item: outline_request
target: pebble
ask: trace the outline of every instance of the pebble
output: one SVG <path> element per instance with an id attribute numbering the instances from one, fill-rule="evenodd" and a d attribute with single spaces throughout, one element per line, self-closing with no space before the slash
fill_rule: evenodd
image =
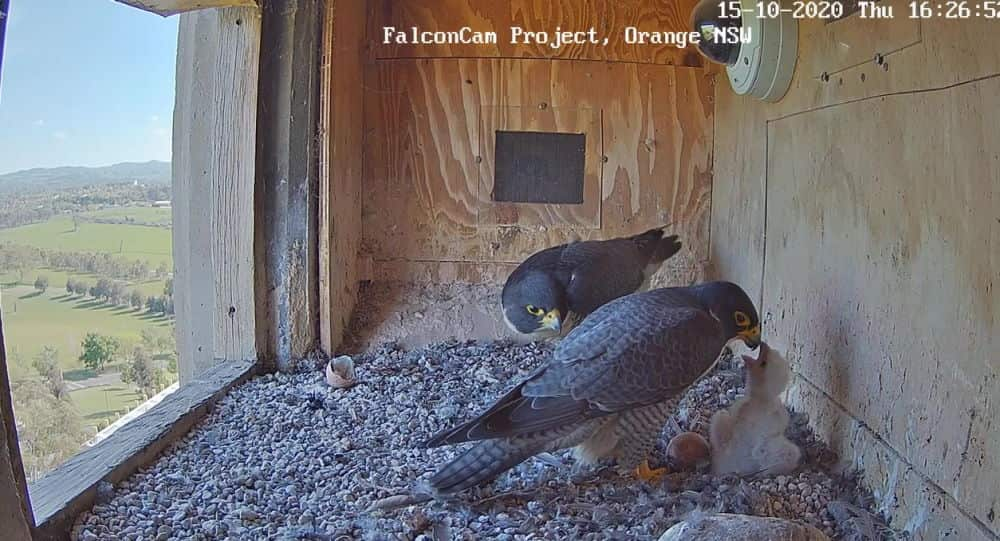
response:
<path id="1" fill-rule="evenodd" d="M 449 341 L 408 352 L 388 343 L 354 357 L 358 386 L 335 390 L 324 385 L 326 359 L 318 353 L 296 363 L 294 373 L 266 374 L 232 390 L 198 426 L 169 448 L 157 461 L 104 494 L 104 500 L 79 516 L 73 531 L 74 540 L 161 539 L 500 539 L 510 541 L 534 539 L 655 539 L 693 509 L 715 509 L 726 513 L 775 514 L 809 523 L 836 539 L 852 536 L 827 513 L 827 506 L 842 500 L 859 509 L 870 509 L 871 501 L 853 478 L 832 473 L 831 452 L 809 431 L 807 420 L 794 413 L 788 436 L 804 449 L 800 471 L 773 479 L 716 478 L 704 469 L 668 474 L 660 485 L 649 486 L 620 475 L 611 467 L 574 469 L 570 451 L 552 453 L 556 460 L 528 460 L 488 486 L 463 493 L 450 502 L 435 501 L 388 511 L 366 512 L 372 502 L 416 490 L 438 468 L 466 447 L 422 448 L 420 442 L 482 409 L 551 354 L 549 343 L 465 342 Z M 685 395 L 672 422 L 664 429 L 650 464 L 655 467 L 666 461 L 666 443 L 679 432 L 690 431 L 705 435 L 720 396 L 730 401 L 743 392 L 740 371 L 725 359 Z"/>

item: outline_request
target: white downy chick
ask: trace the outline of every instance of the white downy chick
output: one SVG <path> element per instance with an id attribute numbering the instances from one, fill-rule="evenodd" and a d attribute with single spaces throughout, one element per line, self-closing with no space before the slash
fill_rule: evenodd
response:
<path id="1" fill-rule="evenodd" d="M 746 476 L 758 474 L 767 475 L 779 475 L 789 473 L 797 467 L 801 454 L 800 449 L 783 435 L 789 423 L 789 415 L 780 397 L 791 378 L 790 366 L 785 358 L 762 342 L 757 359 L 744 355 L 743 359 L 747 367 L 747 395 L 737 400 L 730 409 L 718 411 L 711 419 L 710 434 L 713 473 L 718 475 L 731 474 Z"/>

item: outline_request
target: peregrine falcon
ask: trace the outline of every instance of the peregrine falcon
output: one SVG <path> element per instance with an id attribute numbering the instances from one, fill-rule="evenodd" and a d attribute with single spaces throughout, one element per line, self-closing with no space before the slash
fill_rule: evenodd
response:
<path id="1" fill-rule="evenodd" d="M 599 307 L 617 298 L 647 287 L 650 278 L 659 268 L 664 261 L 678 252 L 682 246 L 676 235 L 665 236 L 662 226 L 634 236 L 600 241 L 574 242 L 545 249 L 530 256 L 511 273 L 502 291 L 502 306 L 505 323 L 515 332 L 535 338 L 544 338 L 560 334 L 568 318 L 580 321 Z"/>
<path id="2" fill-rule="evenodd" d="M 712 282 L 687 287 L 665 288 L 623 296 L 597 309 L 559 343 L 551 359 L 503 396 L 479 417 L 435 436 L 426 443 L 430 447 L 473 441 L 478 442 L 431 477 L 431 487 L 440 495 L 455 493 L 488 481 L 536 454 L 573 447 L 581 460 L 591 463 L 606 457 L 617 457 L 619 466 L 634 471 L 641 480 L 653 480 L 664 472 L 650 469 L 646 459 L 662 429 L 684 391 L 712 368 L 730 340 L 740 338 L 753 349 L 760 344 L 760 321 L 754 304 L 738 285 L 728 282 Z"/>

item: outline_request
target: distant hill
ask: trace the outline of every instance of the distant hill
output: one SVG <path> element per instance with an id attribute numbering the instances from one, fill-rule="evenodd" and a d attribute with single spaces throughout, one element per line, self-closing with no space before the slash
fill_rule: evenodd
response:
<path id="1" fill-rule="evenodd" d="M 0 192 L 48 190 L 69 188 L 100 184 L 109 184 L 138 181 L 143 184 L 169 184 L 171 180 L 171 166 L 170 162 L 154 161 L 140 163 L 128 162 L 101 167 L 87 167 L 71 166 L 51 168 L 36 168 L 0 175 Z"/>

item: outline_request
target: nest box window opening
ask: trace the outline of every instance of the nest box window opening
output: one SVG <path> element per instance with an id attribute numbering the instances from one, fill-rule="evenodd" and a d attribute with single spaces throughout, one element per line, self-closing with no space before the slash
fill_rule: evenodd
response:
<path id="1" fill-rule="evenodd" d="M 496 130 L 495 135 L 495 162 L 493 200 L 500 202 L 552 204 L 583 204 L 586 135 L 582 133 L 569 133 Z"/>

